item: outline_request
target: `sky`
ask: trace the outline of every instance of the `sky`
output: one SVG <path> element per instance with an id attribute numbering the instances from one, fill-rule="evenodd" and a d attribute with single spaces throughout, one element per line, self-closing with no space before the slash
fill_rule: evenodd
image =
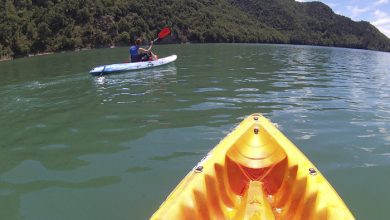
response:
<path id="1" fill-rule="evenodd" d="M 389 38 L 390 38 L 390 0 L 318 0 L 324 3 L 331 7 L 334 12 L 341 15 L 348 17 L 355 21 L 368 21 L 377 28 Z M 297 0 L 295 1 L 303 2 L 314 1 L 312 0 Z"/>

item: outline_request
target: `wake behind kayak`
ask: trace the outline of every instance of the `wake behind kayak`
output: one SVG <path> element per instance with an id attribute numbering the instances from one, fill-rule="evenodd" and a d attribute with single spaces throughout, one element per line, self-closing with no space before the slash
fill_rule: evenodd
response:
<path id="1" fill-rule="evenodd" d="M 170 55 L 172 56 L 165 57 L 154 61 L 150 61 L 131 63 L 126 63 L 114 64 L 99 66 L 92 69 L 89 73 L 95 76 L 98 76 L 111 73 L 129 71 L 144 69 L 148 68 L 152 68 L 171 63 L 173 62 L 177 59 L 177 55 Z"/>

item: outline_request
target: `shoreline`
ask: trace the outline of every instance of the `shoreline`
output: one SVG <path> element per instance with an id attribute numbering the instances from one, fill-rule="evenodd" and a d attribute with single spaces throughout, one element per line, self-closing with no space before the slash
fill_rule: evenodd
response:
<path id="1" fill-rule="evenodd" d="M 12 57 L 2 57 L 0 58 L 0 62 L 6 61 L 10 61 L 20 58 L 25 58 L 39 56 L 50 55 L 56 53 L 54 52 L 42 52 L 44 53 L 29 54 L 25 56 L 21 57 L 16 57 L 18 58 Z"/>
<path id="2" fill-rule="evenodd" d="M 33 57 L 38 56 L 42 56 L 56 54 L 70 52 L 79 52 L 92 50 L 99 49 L 114 49 L 119 47 L 116 45 L 112 45 L 107 47 L 89 48 L 80 48 L 72 50 L 67 50 L 55 52 L 46 52 L 33 54 L 29 54 L 25 56 L 16 58 L 14 57 L 2 57 L 0 58 L 0 62 L 9 61 L 16 60 L 14 59 Z M 271 44 L 280 45 L 305 46 L 324 47 L 333 48 L 348 49 L 352 49 L 368 51 L 374 51 L 379 52 L 390 53 L 390 51 L 386 51 L 371 49 L 364 48 L 350 47 L 346 47 L 330 45 L 321 45 L 301 44 L 277 43 L 253 43 L 247 42 L 249 43 L 237 43 L 240 44 Z M 209 43 L 188 42 L 185 42 L 181 43 L 172 43 L 175 44 L 211 44 Z M 217 44 L 238 44 L 236 43 L 226 43 L 223 42 L 219 43 L 215 43 Z M 167 45 L 165 44 L 160 44 L 163 45 Z"/>
<path id="3" fill-rule="evenodd" d="M 31 57 L 40 56 L 53 54 L 56 52 L 43 52 L 43 53 L 29 54 L 26 56 L 24 57 Z"/>
<path id="4" fill-rule="evenodd" d="M 14 59 L 13 57 L 0 57 L 0 62 L 6 61 L 10 61 Z"/>
<path id="5" fill-rule="evenodd" d="M 21 58 L 27 58 L 31 57 L 42 56 L 56 54 L 68 52 L 77 52 L 90 50 L 93 48 L 80 48 L 82 49 L 68 50 L 67 52 L 67 50 L 55 52 L 45 52 L 33 54 L 29 54 L 25 56 L 19 57 L 2 57 L 0 58 L 0 62 L 6 61 L 10 61 Z"/>

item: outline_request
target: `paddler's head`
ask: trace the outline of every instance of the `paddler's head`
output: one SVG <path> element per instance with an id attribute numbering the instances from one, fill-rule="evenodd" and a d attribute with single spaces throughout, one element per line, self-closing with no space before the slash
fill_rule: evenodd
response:
<path id="1" fill-rule="evenodd" d="M 141 45 L 142 41 L 140 38 L 138 38 L 135 40 L 135 44 L 139 46 Z"/>

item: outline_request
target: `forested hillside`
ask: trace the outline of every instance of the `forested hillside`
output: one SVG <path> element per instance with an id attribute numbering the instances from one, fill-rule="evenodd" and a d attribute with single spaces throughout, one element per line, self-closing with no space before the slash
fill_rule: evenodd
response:
<path id="1" fill-rule="evenodd" d="M 348 18 L 334 13 L 330 7 L 320 2 L 310 2 L 302 3 L 291 0 L 230 0 L 231 3 L 246 12 L 258 21 L 276 29 L 284 35 L 288 39 L 288 43 L 346 47 L 377 50 L 390 51 L 390 40 L 383 34 L 378 31 L 374 26 L 367 22 L 355 22 Z"/>
<path id="2" fill-rule="evenodd" d="M 354 22 L 348 18 L 334 14 L 329 7 L 319 2 L 305 3 L 300 3 L 293 0 L 141 0 L 2 0 L 0 6 L 0 59 L 25 56 L 29 54 L 114 46 L 128 45 L 137 37 L 142 37 L 146 40 L 154 38 L 159 30 L 166 26 L 170 27 L 172 31 L 171 42 L 249 42 L 307 44 L 337 46 L 390 51 L 390 40 L 369 23 L 365 22 Z"/>

